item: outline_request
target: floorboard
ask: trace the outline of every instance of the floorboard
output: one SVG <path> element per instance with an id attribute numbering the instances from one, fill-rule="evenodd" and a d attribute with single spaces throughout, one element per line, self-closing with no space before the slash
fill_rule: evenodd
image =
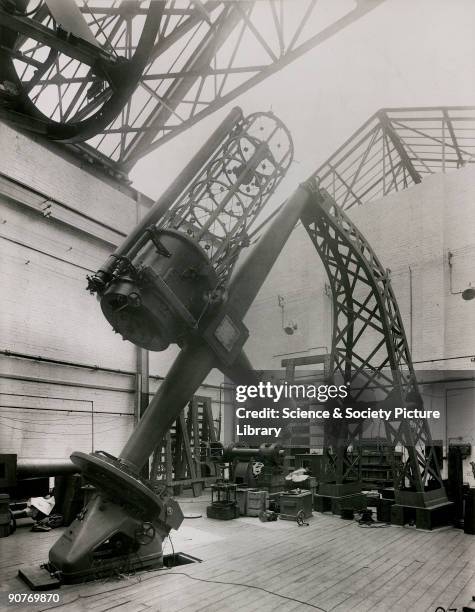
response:
<path id="1" fill-rule="evenodd" d="M 164 570 L 141 573 L 116 579 L 62 587 L 63 604 L 54 607 L 55 612 L 220 612 L 235 611 L 254 612 L 322 610 L 326 612 L 382 612 L 396 610 L 416 612 L 434 612 L 438 606 L 462 609 L 475 593 L 475 538 L 453 528 L 443 528 L 432 532 L 400 527 L 362 528 L 354 521 L 345 521 L 330 514 L 314 514 L 308 527 L 285 521 L 262 523 L 257 519 L 245 517 L 231 521 L 206 520 L 207 495 L 191 500 L 187 498 L 180 501 L 185 514 L 202 514 L 201 518 L 185 520 L 181 530 L 172 533 L 173 549 L 201 558 L 202 562 Z M 46 533 L 33 533 L 25 521 L 14 535 L 0 540 L 0 592 L 26 592 L 26 587 L 17 576 L 19 567 L 45 562 L 51 546 L 60 535 L 61 529 Z M 50 603 L 35 608 L 30 605 L 14 607 L 17 612 L 53 610 Z M 172 551 L 171 543 L 166 541 L 165 553 Z"/>

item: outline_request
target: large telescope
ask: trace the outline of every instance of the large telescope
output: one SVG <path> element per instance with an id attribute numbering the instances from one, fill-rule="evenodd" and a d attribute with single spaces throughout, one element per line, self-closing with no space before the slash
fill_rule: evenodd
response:
<path id="1" fill-rule="evenodd" d="M 162 541 L 172 528 L 177 529 L 184 518 L 178 504 L 165 493 L 158 495 L 140 477 L 141 470 L 172 424 L 212 369 L 219 368 L 238 383 L 251 367 L 242 349 L 248 335 L 243 319 L 310 197 L 309 188 L 301 186 L 276 215 L 243 261 L 236 265 L 241 251 L 249 245 L 249 231 L 285 174 L 293 158 L 292 142 L 286 127 L 271 113 L 256 113 L 244 118 L 241 109 L 233 109 L 184 170 L 125 241 L 89 280 L 89 288 L 99 299 L 103 313 L 114 329 L 126 339 L 143 348 L 159 351 L 173 343 L 181 346 L 181 351 L 117 459 L 106 452 L 85 453 L 76 452 L 71 455 L 72 462 L 97 489 L 97 494 L 50 551 L 48 568 L 66 582 L 75 582 L 124 567 L 154 568 L 163 564 Z"/>

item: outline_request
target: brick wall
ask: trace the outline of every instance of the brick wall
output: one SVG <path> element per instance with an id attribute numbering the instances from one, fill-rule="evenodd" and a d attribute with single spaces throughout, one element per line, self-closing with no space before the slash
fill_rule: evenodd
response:
<path id="1" fill-rule="evenodd" d="M 0 354 L 0 452 L 13 452 L 24 458 L 65 458 L 74 450 L 90 451 L 92 447 L 114 453 L 120 451 L 132 429 L 134 421 L 136 348 L 114 333 L 102 314 L 98 302 L 86 290 L 86 275 L 97 269 L 125 233 L 131 229 L 150 203 L 130 189 L 115 187 L 87 172 L 31 139 L 0 124 L 0 285 L 1 289 L 0 322 L 0 350 L 45 358 L 51 361 L 41 361 Z M 164 376 L 173 358 L 174 350 L 150 357 L 151 375 Z M 212 397 L 215 414 L 219 412 L 219 387 L 200 388 L 199 394 Z M 218 384 L 223 380 L 215 374 L 211 382 Z M 153 380 L 150 389 L 155 392 L 158 382 Z M 69 362 L 82 367 L 52 362 Z"/>

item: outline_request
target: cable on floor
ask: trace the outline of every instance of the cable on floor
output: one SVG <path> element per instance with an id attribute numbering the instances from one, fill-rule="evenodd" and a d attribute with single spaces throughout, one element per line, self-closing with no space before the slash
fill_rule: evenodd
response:
<path id="1" fill-rule="evenodd" d="M 220 581 L 210 579 L 206 579 L 192 576 L 183 572 L 175 572 L 171 571 L 164 575 L 182 575 L 192 580 L 208 583 L 243 587 L 258 590 L 277 597 L 293 602 L 305 605 L 321 612 L 327 612 L 326 610 L 316 605 L 291 597 L 274 592 L 259 586 L 236 582 Z"/>
<path id="2" fill-rule="evenodd" d="M 184 572 L 175 572 L 170 568 L 163 567 L 156 570 L 147 570 L 153 572 L 165 571 L 165 575 L 182 575 L 192 580 L 207 583 L 216 584 L 220 584 L 228 586 L 236 586 L 258 590 L 266 593 L 286 600 L 304 605 L 322 612 L 328 612 L 325 609 L 311 603 L 288 596 L 274 592 L 263 587 L 243 583 L 235 582 L 221 581 L 196 577 L 190 575 Z M 126 584 L 113 589 L 112 589 L 84 595 L 79 594 L 76 598 L 68 602 L 64 602 L 61 606 L 66 606 L 75 603 L 81 599 L 85 599 L 101 595 L 115 592 L 131 586 L 130 584 Z M 44 608 L 37 612 L 46 612 L 55 608 L 57 606 L 53 606 L 48 608 Z M 144 582 L 157 576 L 150 576 L 143 579 L 139 578 L 138 582 Z"/>

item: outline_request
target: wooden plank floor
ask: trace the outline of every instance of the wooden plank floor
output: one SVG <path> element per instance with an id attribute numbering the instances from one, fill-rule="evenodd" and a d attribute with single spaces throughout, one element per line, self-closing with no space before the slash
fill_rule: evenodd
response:
<path id="1" fill-rule="evenodd" d="M 202 518 L 185 520 L 181 530 L 172 533 L 173 549 L 201 558 L 203 562 L 106 581 L 62 587 L 63 605 L 53 607 L 56 612 L 142 612 L 213 612 L 240 611 L 249 612 L 317 610 L 344 612 L 395 611 L 434 612 L 437 607 L 462 609 L 475 593 L 475 538 L 453 528 L 446 528 L 430 532 L 401 527 L 365 528 L 352 521 L 346 521 L 329 514 L 314 514 L 307 528 L 288 521 L 262 523 L 257 519 L 245 517 L 231 521 L 217 521 L 204 518 L 208 497 L 193 499 L 179 499 L 185 515 L 202 513 Z M 50 545 L 60 536 L 60 530 L 44 533 L 31 533 L 29 525 L 24 525 L 11 537 L 0 539 L 0 592 L 25 592 L 26 588 L 16 575 L 20 566 L 45 562 Z M 52 609 L 51 603 L 38 606 L 17 606 L 9 609 L 36 611 Z M 164 553 L 173 550 L 167 540 Z"/>

